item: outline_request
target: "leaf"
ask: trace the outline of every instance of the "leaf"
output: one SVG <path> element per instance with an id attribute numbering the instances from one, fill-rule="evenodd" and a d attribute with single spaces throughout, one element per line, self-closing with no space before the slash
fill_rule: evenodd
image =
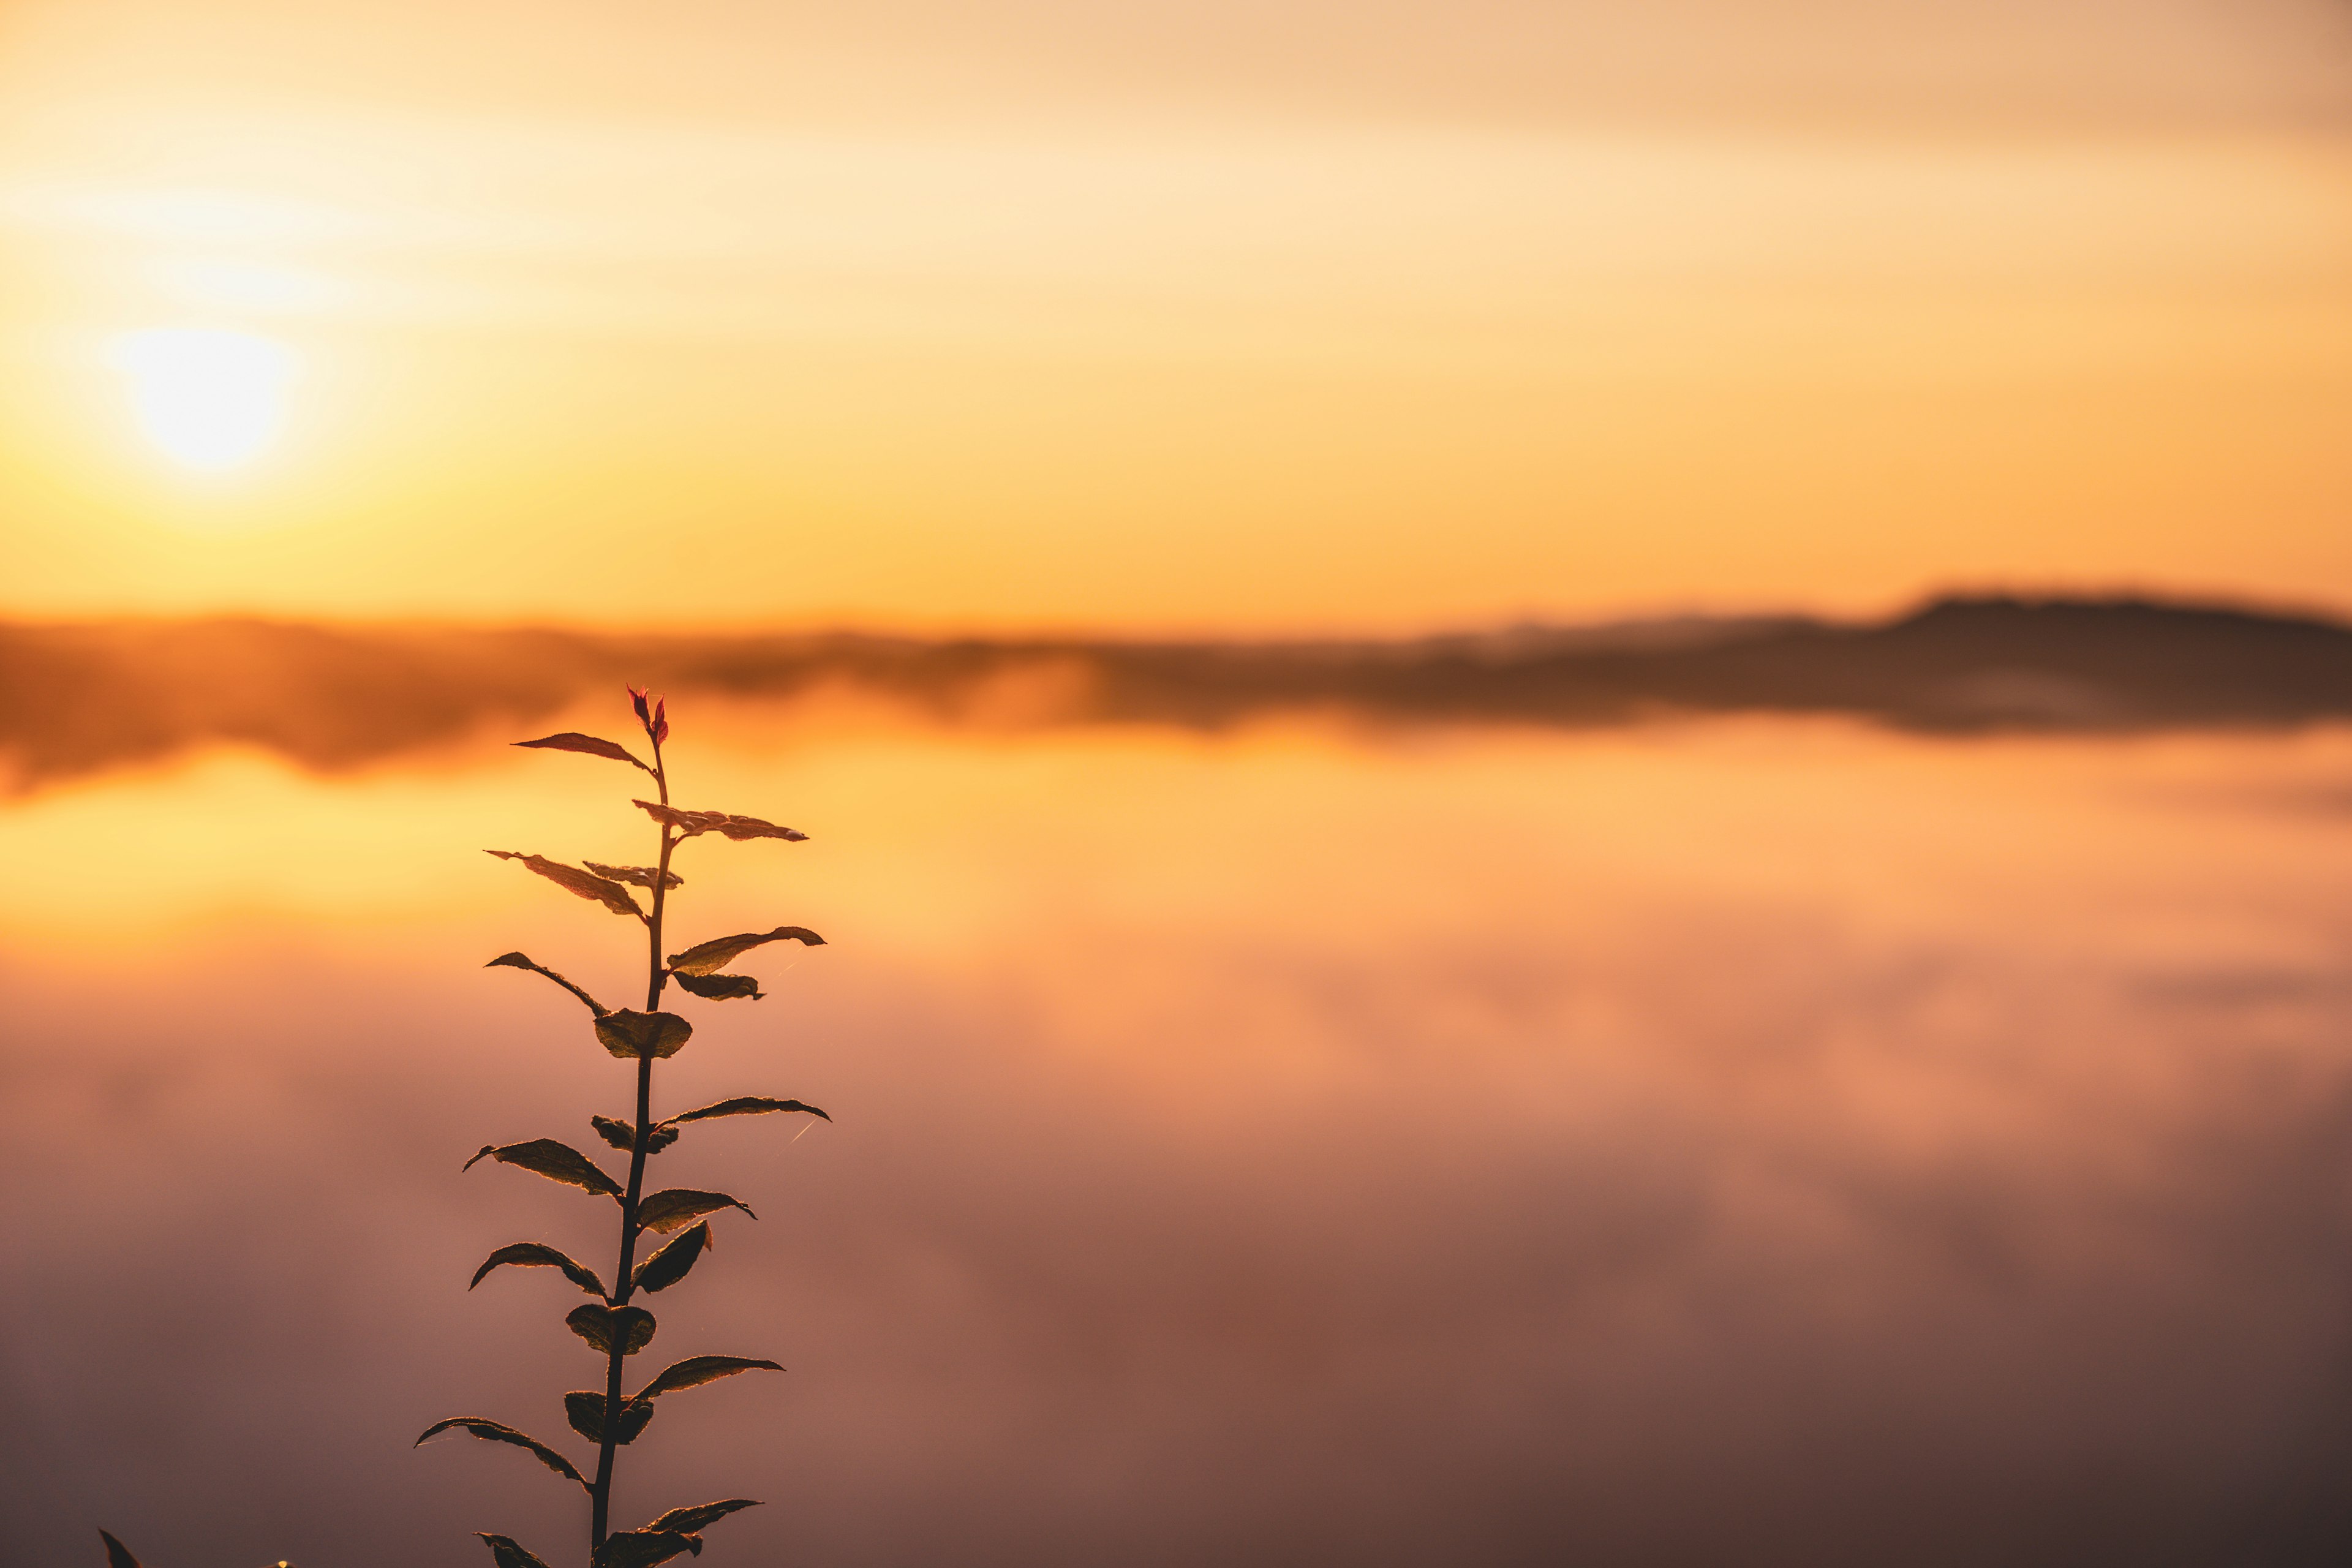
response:
<path id="1" fill-rule="evenodd" d="M 767 1360 L 721 1355 L 702 1355 L 687 1358 L 671 1365 L 630 1398 L 634 1401 L 649 1401 L 664 1394 L 697 1386 L 751 1370 L 785 1370 L 781 1364 Z"/>
<path id="2" fill-rule="evenodd" d="M 710 1524 L 730 1513 L 751 1507 L 762 1505 L 755 1500 L 736 1499 L 670 1510 L 644 1528 L 649 1531 L 668 1531 L 698 1535 Z"/>
<path id="3" fill-rule="evenodd" d="M 757 838 L 775 838 L 796 842 L 807 840 L 807 834 L 751 816 L 719 812 L 691 811 L 642 800 L 632 801 L 664 826 L 678 830 L 687 838 L 714 830 L 737 842 Z"/>
<path id="4" fill-rule="evenodd" d="M 666 1012 L 646 1013 L 623 1008 L 599 1018 L 594 1025 L 596 1036 L 612 1056 L 630 1059 L 650 1056 L 660 1059 L 674 1056 L 690 1038 L 693 1026 L 683 1017 Z"/>
<path id="5" fill-rule="evenodd" d="M 478 1438 L 512 1445 L 530 1451 L 549 1468 L 588 1489 L 589 1484 L 562 1455 L 521 1433 L 499 1422 L 475 1417 L 454 1417 L 437 1422 L 425 1431 L 412 1447 L 418 1446 L 445 1431 L 462 1427 Z"/>
<path id="6" fill-rule="evenodd" d="M 737 1097 L 667 1118 L 666 1125 L 715 1118 L 771 1112 L 804 1112 L 830 1121 L 830 1116 L 821 1109 L 795 1100 L 746 1096 Z"/>
<path id="7" fill-rule="evenodd" d="M 511 743 L 519 747 L 559 750 L 593 755 L 627 763 L 651 774 L 654 771 L 624 747 L 613 742 L 578 732 L 562 732 L 534 740 Z"/>
<path id="8" fill-rule="evenodd" d="M 703 1544 L 698 1536 L 689 1532 L 647 1529 L 611 1533 L 593 1554 L 592 1568 L 651 1568 L 683 1552 L 699 1553 Z"/>
<path id="9" fill-rule="evenodd" d="M 632 1124 L 595 1114 L 592 1119 L 592 1126 L 609 1145 L 621 1152 L 634 1154 L 635 1130 Z M 656 1153 L 677 1140 L 678 1130 L 656 1123 L 649 1142 L 648 1153 Z"/>
<path id="10" fill-rule="evenodd" d="M 589 1192 L 619 1199 L 624 1189 L 585 1156 L 567 1144 L 550 1139 L 539 1139 L 505 1146 L 485 1146 L 461 1168 L 467 1169 L 485 1157 L 533 1172 L 551 1180 L 576 1186 Z"/>
<path id="11" fill-rule="evenodd" d="M 506 966 L 527 970 L 545 976 L 570 992 L 582 1001 L 599 1017 L 605 1016 L 609 1011 L 582 988 L 560 973 L 539 964 L 520 952 L 510 952 L 488 962 L 486 967 Z"/>
<path id="12" fill-rule="evenodd" d="M 749 975 L 728 974 L 699 975 L 673 972 L 672 977 L 680 986 L 692 994 L 709 999 L 761 999 L 764 994 L 760 989 L 756 979 Z"/>
<path id="13" fill-rule="evenodd" d="M 509 1537 L 481 1532 L 480 1537 L 490 1549 L 497 1568 L 550 1568 L 541 1559 Z"/>
<path id="14" fill-rule="evenodd" d="M 641 1202 L 638 1212 L 639 1228 L 667 1234 L 708 1215 L 731 1206 L 756 1219 L 756 1215 L 742 1201 L 720 1193 L 687 1189 L 668 1189 L 650 1194 Z"/>
<path id="15" fill-rule="evenodd" d="M 597 901 L 616 914 L 634 916 L 643 921 L 646 918 L 625 887 L 579 868 L 551 860 L 535 854 L 499 850 L 486 850 L 494 857 L 520 861 L 528 868 L 583 898 Z"/>
<path id="16" fill-rule="evenodd" d="M 478 1268 L 468 1286 L 469 1291 L 495 1268 L 501 1266 L 539 1267 L 555 1267 L 583 1290 L 603 1299 L 608 1295 L 597 1275 L 554 1247 L 537 1242 L 520 1242 L 502 1247 L 492 1253 Z"/>
<path id="17" fill-rule="evenodd" d="M 99 1531 L 107 1548 L 109 1568 L 142 1568 L 137 1558 L 116 1538 L 101 1528 Z"/>
<path id="18" fill-rule="evenodd" d="M 605 1394 L 592 1391 L 572 1391 L 564 1395 L 568 1421 L 575 1431 L 593 1443 L 603 1443 Z M 634 1441 L 650 1421 L 656 1409 L 650 1400 L 635 1397 L 623 1402 L 621 1417 L 615 1427 L 615 1443 L 625 1445 Z"/>
<path id="19" fill-rule="evenodd" d="M 824 939 L 814 931 L 800 926 L 780 926 L 769 931 L 746 933 L 704 942 L 668 958 L 668 966 L 674 974 L 698 976 L 711 974 L 751 949 L 779 940 L 795 940 L 811 946 L 824 944 Z"/>
<path id="20" fill-rule="evenodd" d="M 706 1220 L 684 1232 L 635 1268 L 631 1281 L 634 1289 L 656 1293 L 683 1279 L 703 1252 L 713 1246 L 710 1229 Z"/>
<path id="21" fill-rule="evenodd" d="M 635 1354 L 650 1342 L 658 1325 L 650 1311 L 634 1306 L 612 1307 L 588 1302 L 576 1308 L 565 1318 L 566 1326 L 600 1353 L 610 1356 L 616 1331 L 625 1336 L 624 1354 Z"/>
<path id="22" fill-rule="evenodd" d="M 683 879 L 674 872 L 659 873 L 657 868 L 641 867 L 614 867 L 591 861 L 583 861 L 583 868 L 595 874 L 608 879 L 650 889 L 654 888 L 656 875 L 663 876 L 662 887 L 673 889 L 683 885 Z"/>

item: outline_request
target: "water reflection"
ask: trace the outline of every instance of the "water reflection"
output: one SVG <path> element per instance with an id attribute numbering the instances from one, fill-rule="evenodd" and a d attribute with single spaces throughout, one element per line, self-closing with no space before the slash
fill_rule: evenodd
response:
<path id="1" fill-rule="evenodd" d="M 1787 720 L 1577 734 L 1432 730 L 1377 736 L 1286 723 L 1206 737 L 1148 728 L 996 733 L 745 707 L 684 718 L 681 802 L 778 816 L 817 835 L 809 845 L 691 845 L 685 936 L 804 921 L 834 945 L 767 960 L 768 1002 L 705 1005 L 665 1098 L 779 1091 L 827 1105 L 835 1126 L 698 1130 L 669 1176 L 740 1192 L 756 1206 L 664 1315 L 663 1349 L 775 1354 L 792 1373 L 681 1395 L 638 1451 L 625 1514 L 726 1494 L 768 1498 L 712 1542 L 744 1563 L 2335 1563 L 2347 1546 L 2347 1319 L 2352 735 L 1933 743 Z M 9 1096 L 6 1520 L 27 1561 L 79 1562 L 103 1521 L 163 1568 L 466 1562 L 478 1528 L 556 1547 L 578 1528 L 576 1499 L 519 1455 L 404 1446 L 428 1419 L 466 1409 L 561 1435 L 560 1394 L 586 1373 L 560 1282 L 514 1270 L 462 1289 L 489 1247 L 525 1237 L 601 1249 L 591 1201 L 461 1159 L 486 1140 L 578 1134 L 624 1090 L 568 1001 L 483 959 L 517 945 L 596 987 L 630 969 L 626 928 L 476 853 L 479 846 L 635 858 L 622 769 L 485 747 L 477 758 L 319 779 L 233 752 L 47 793 L 0 811 Z"/>

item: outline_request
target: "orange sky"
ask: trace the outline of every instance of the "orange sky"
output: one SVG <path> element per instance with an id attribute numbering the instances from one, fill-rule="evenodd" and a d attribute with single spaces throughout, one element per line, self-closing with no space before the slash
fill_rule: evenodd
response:
<path id="1" fill-rule="evenodd" d="M 1315 629 L 1761 604 L 1876 609 L 1946 583 L 2158 587 L 2352 606 L 2352 19 L 2334 0 L 1676 0 L 1638 6 L 1431 0 L 864 5 L 308 0 L 14 0 L 0 28 L 0 612 L 204 609 L 652 621 Z"/>

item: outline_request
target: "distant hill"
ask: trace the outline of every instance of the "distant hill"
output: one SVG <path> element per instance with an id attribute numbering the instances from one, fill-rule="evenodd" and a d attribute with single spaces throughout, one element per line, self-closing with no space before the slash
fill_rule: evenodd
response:
<path id="1" fill-rule="evenodd" d="M 1066 637 L 929 640 L 857 634 L 709 636 L 314 625 L 242 619 L 0 626 L 0 765 L 22 785 L 225 741 L 267 747 L 315 768 L 348 766 L 479 731 L 546 720 L 597 687 L 647 680 L 673 691 L 782 698 L 833 685 L 867 691 L 941 717 L 1035 723 L 1148 722 L 1213 728 L 1285 710 L 1340 710 L 1392 721 L 1608 725 L 1668 713 L 1840 713 L 1906 729 L 1955 732 L 2293 725 L 2352 717 L 2352 627 L 2326 620 L 2138 599 L 1950 597 L 1885 624 L 1849 625 L 1795 618 L 1682 619 L 1593 627 L 1539 627 L 1393 641 L 1138 642 Z"/>

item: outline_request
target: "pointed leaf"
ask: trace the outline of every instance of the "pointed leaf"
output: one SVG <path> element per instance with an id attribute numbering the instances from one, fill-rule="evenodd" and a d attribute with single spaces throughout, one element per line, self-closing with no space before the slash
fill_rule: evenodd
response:
<path id="1" fill-rule="evenodd" d="M 600 1353 L 609 1356 L 616 1334 L 625 1335 L 624 1354 L 634 1354 L 642 1350 L 654 1336 L 658 1323 L 652 1313 L 634 1305 L 615 1308 L 590 1302 L 574 1309 L 565 1319 L 566 1326 Z"/>
<path id="2" fill-rule="evenodd" d="M 502 1163 L 518 1166 L 551 1180 L 576 1186 L 593 1194 L 621 1198 L 623 1189 L 582 1152 L 561 1142 L 549 1139 L 539 1139 L 505 1146 L 485 1146 L 466 1163 L 465 1170 L 486 1156 Z"/>
<path id="3" fill-rule="evenodd" d="M 520 1242 L 502 1247 L 492 1253 L 478 1268 L 468 1286 L 469 1291 L 498 1266 L 555 1267 L 583 1290 L 603 1299 L 607 1294 L 597 1274 L 554 1247 L 537 1242 Z"/>
<path id="4" fill-rule="evenodd" d="M 510 952 L 488 962 L 486 967 L 506 966 L 527 970 L 547 977 L 583 1001 L 600 1018 L 609 1011 L 582 988 L 560 973 L 539 964 L 520 952 Z"/>
<path id="5" fill-rule="evenodd" d="M 494 857 L 519 861 L 529 869 L 583 898 L 597 901 L 616 914 L 632 915 L 643 921 L 646 917 L 624 886 L 584 870 L 533 854 L 499 850 L 486 850 Z"/>
<path id="6" fill-rule="evenodd" d="M 656 875 L 663 875 L 662 886 L 666 889 L 674 889 L 683 885 L 683 879 L 674 872 L 660 873 L 658 868 L 640 867 L 613 867 L 592 861 L 583 861 L 583 867 L 596 875 L 616 882 L 621 882 L 650 889 L 654 888 Z"/>
<path id="7" fill-rule="evenodd" d="M 720 1193 L 687 1189 L 668 1189 L 651 1194 L 641 1202 L 638 1212 L 639 1227 L 666 1234 L 706 1215 L 731 1206 L 756 1219 L 756 1215 L 742 1201 Z"/>
<path id="8" fill-rule="evenodd" d="M 688 1532 L 647 1529 L 611 1533 L 593 1554 L 592 1568 L 652 1568 L 683 1552 L 699 1553 L 703 1544 L 697 1535 Z"/>
<path id="9" fill-rule="evenodd" d="M 99 1531 L 107 1548 L 109 1568 L 142 1568 L 137 1558 L 116 1538 L 101 1528 Z"/>
<path id="10" fill-rule="evenodd" d="M 702 1253 L 713 1245 L 710 1228 L 706 1220 L 685 1231 L 636 1268 L 632 1281 L 634 1289 L 657 1293 L 684 1279 Z"/>
<path id="11" fill-rule="evenodd" d="M 698 1535 L 710 1524 L 733 1512 L 751 1507 L 762 1505 L 755 1500 L 736 1499 L 670 1510 L 645 1528 L 651 1531 L 667 1531 Z"/>
<path id="12" fill-rule="evenodd" d="M 701 942 L 680 953 L 670 955 L 667 963 L 674 974 L 700 976 L 714 973 L 745 952 L 778 940 L 794 940 L 812 946 L 824 944 L 824 940 L 814 931 L 800 926 L 781 926 L 766 932 L 744 933 Z"/>
<path id="13" fill-rule="evenodd" d="M 687 810 L 637 799 L 634 803 L 665 826 L 675 829 L 687 838 L 715 830 L 731 840 L 741 841 L 756 838 L 775 838 L 796 842 L 807 840 L 807 834 L 751 816 L 718 812 Z"/>
<path id="14" fill-rule="evenodd" d="M 593 755 L 627 763 L 651 774 L 653 770 L 621 745 L 613 742 L 578 732 L 562 732 L 539 739 L 512 743 L 519 747 L 559 750 Z"/>
<path id="15" fill-rule="evenodd" d="M 592 1119 L 592 1126 L 609 1145 L 623 1152 L 635 1153 L 635 1130 L 632 1124 L 595 1114 Z M 679 1131 L 676 1128 L 656 1124 L 650 1138 L 648 1153 L 656 1153 L 676 1141 Z"/>
<path id="16" fill-rule="evenodd" d="M 455 1428 L 463 1428 L 480 1439 L 513 1445 L 530 1451 L 549 1468 L 587 1489 L 589 1484 L 562 1455 L 522 1433 L 498 1422 L 478 1417 L 455 1417 L 437 1422 L 425 1431 L 413 1446 L 417 1446 L 443 1432 Z"/>
<path id="17" fill-rule="evenodd" d="M 591 1441 L 603 1443 L 605 1394 L 592 1391 L 572 1391 L 564 1395 L 568 1421 L 574 1430 Z M 632 1398 L 623 1403 L 621 1417 L 615 1428 L 615 1443 L 624 1445 L 633 1442 L 653 1417 L 655 1408 L 650 1399 Z"/>
<path id="18" fill-rule="evenodd" d="M 709 999 L 761 999 L 764 996 L 755 977 L 723 973 L 704 975 L 673 972 L 672 978 L 683 988 L 692 994 Z"/>
<path id="19" fill-rule="evenodd" d="M 746 1096 L 737 1097 L 667 1118 L 667 1124 L 678 1124 L 695 1121 L 722 1117 L 775 1112 L 804 1112 L 830 1121 L 830 1116 L 821 1109 L 795 1100 Z"/>
<path id="20" fill-rule="evenodd" d="M 751 1370 L 786 1370 L 778 1363 L 767 1360 L 721 1355 L 702 1355 L 687 1358 L 666 1369 L 631 1398 L 648 1402 L 662 1394 L 699 1385 Z"/>
<path id="21" fill-rule="evenodd" d="M 501 1535 L 478 1532 L 492 1552 L 496 1568 L 550 1568 L 543 1561 L 511 1539 Z"/>
<path id="22" fill-rule="evenodd" d="M 661 1059 L 673 1056 L 688 1041 L 693 1026 L 682 1016 L 665 1012 L 647 1013 L 624 1008 L 600 1017 L 594 1025 L 597 1037 L 612 1056 L 630 1059 L 649 1056 Z"/>

